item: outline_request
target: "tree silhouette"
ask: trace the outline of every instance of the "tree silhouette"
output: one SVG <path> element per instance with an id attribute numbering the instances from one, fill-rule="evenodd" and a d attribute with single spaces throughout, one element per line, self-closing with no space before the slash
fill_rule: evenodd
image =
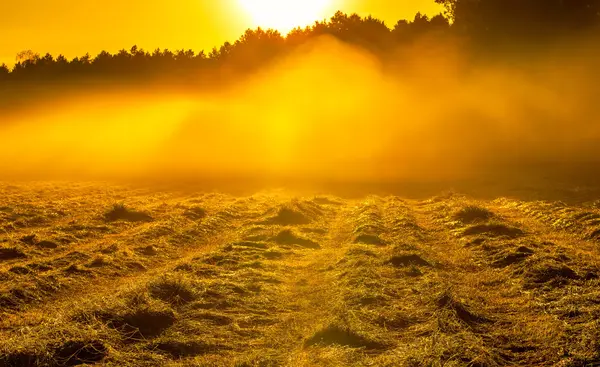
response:
<path id="1" fill-rule="evenodd" d="M 0 65 L 0 81 L 3 81 L 8 79 L 10 71 L 7 65 L 3 63 L 3 64 Z"/>
<path id="2" fill-rule="evenodd" d="M 17 52 L 16 59 L 17 63 L 21 63 L 34 62 L 38 60 L 40 55 L 31 50 L 24 50 L 18 53 Z"/>
<path id="3" fill-rule="evenodd" d="M 438 0 L 434 0 L 438 3 L 444 5 L 449 18 L 453 20 L 456 29 L 476 39 L 487 42 L 491 41 L 532 45 L 541 41 L 545 42 L 552 41 L 562 37 L 570 36 L 575 32 L 581 32 L 600 25 L 600 0 Z"/>

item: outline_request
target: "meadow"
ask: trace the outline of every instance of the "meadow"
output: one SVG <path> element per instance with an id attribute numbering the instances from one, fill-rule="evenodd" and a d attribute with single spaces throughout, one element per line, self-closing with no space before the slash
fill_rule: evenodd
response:
<path id="1" fill-rule="evenodd" d="M 0 191 L 0 366 L 354 366 L 592 366 L 600 363 L 599 276 L 600 202 L 592 200 L 560 201 L 509 198 L 480 199 L 450 191 L 424 200 L 389 196 L 338 197 L 331 195 L 305 195 L 276 191 L 261 191 L 247 195 L 170 190 L 154 190 L 100 183 L 39 182 L 35 183 L 3 183 Z"/>

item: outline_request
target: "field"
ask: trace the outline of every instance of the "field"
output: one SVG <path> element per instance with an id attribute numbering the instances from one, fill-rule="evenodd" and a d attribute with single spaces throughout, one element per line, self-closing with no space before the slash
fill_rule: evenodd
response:
<path id="1" fill-rule="evenodd" d="M 575 202 L 528 200 L 506 197 L 482 200 L 451 191 L 425 200 L 373 195 L 354 198 L 267 191 L 244 196 L 172 190 L 161 191 L 94 183 L 0 184 L 0 366 L 250 366 L 600 366 L 600 201 L 586 200 Z"/>

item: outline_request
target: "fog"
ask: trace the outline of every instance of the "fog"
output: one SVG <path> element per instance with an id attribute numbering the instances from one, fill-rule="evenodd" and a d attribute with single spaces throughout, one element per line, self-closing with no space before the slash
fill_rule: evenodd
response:
<path id="1" fill-rule="evenodd" d="M 593 77 L 599 59 L 586 41 L 573 42 L 542 52 L 522 63 L 517 56 L 512 64 L 476 61 L 457 44 L 446 43 L 443 47 L 425 39 L 383 61 L 361 49 L 327 38 L 321 38 L 230 86 L 210 92 L 166 90 L 161 83 L 128 88 L 116 85 L 100 90 L 79 90 L 62 98 L 43 97 L 29 100 L 26 106 L 4 110 L 1 124 L 0 168 L 4 179 L 25 178 L 190 181 L 208 179 L 301 182 L 425 182 L 493 177 L 523 177 L 539 174 L 540 178 L 562 172 L 566 178 L 578 174 L 588 177 L 600 152 L 600 108 L 594 99 L 600 91 Z"/>

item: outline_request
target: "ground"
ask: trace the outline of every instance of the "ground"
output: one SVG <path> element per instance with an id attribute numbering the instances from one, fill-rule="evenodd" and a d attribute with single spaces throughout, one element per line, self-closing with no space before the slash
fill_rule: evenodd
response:
<path id="1" fill-rule="evenodd" d="M 509 196 L 484 200 L 452 192 L 426 199 L 411 199 L 392 196 L 345 198 L 327 195 L 299 195 L 278 191 L 243 196 L 172 190 L 152 190 L 113 185 L 57 182 L 0 184 L 0 366 L 292 366 L 599 366 L 600 358 L 600 201 L 573 202 L 520 200 Z"/>

